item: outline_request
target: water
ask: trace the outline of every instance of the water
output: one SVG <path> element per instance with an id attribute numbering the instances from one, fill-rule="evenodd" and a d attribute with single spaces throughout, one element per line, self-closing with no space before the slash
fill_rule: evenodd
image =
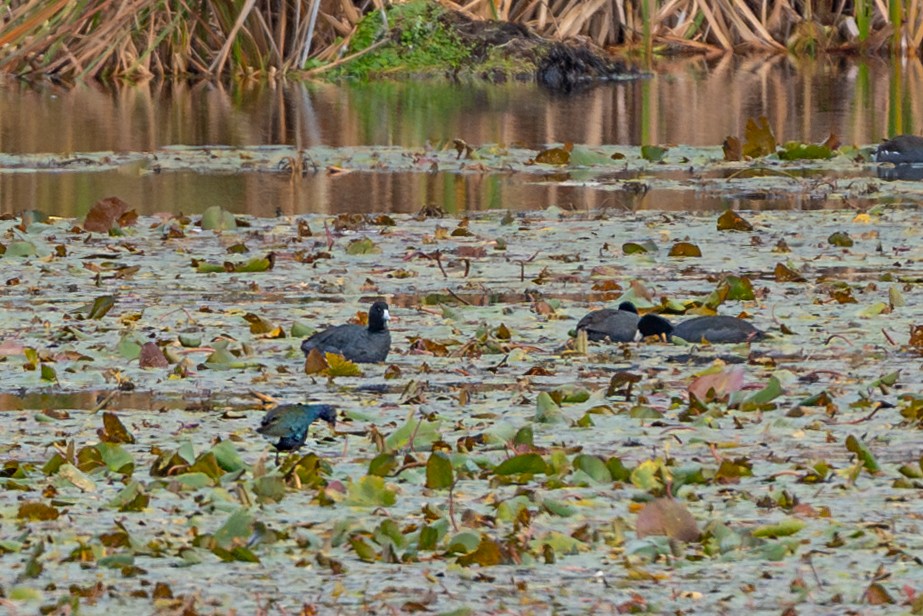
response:
<path id="1" fill-rule="evenodd" d="M 879 58 L 855 61 L 839 57 L 797 61 L 784 56 L 737 57 L 721 56 L 713 60 L 699 57 L 659 62 L 651 78 L 602 85 L 569 97 L 554 96 L 530 84 L 460 84 L 416 81 L 342 85 L 241 83 L 236 85 L 151 83 L 110 89 L 93 83 L 68 90 L 52 85 L 0 80 L 0 151 L 8 153 L 58 153 L 148 151 L 171 145 L 225 145 L 245 147 L 281 143 L 293 147 L 383 145 L 419 148 L 460 138 L 471 144 L 501 144 L 539 148 L 548 143 L 718 145 L 729 135 L 742 136 L 747 118 L 766 115 L 779 140 L 821 141 L 834 132 L 846 144 L 870 144 L 892 133 L 917 132 L 914 119 L 923 116 L 923 101 L 908 94 L 920 90 L 922 71 L 918 60 L 892 65 Z M 522 177 L 355 173 L 335 177 L 321 173 L 293 183 L 287 175 L 174 173 L 137 177 L 137 173 L 50 171 L 15 173 L 0 171 L 0 214 L 33 208 L 60 215 L 82 215 L 97 199 L 116 194 L 145 214 L 160 211 L 194 213 L 216 204 L 235 211 L 262 215 L 352 211 L 412 211 L 433 202 L 451 211 L 503 208 L 525 209 L 548 206 L 710 210 L 735 205 L 736 200 L 679 191 L 631 196 L 577 187 L 549 186 Z M 756 207 L 813 207 L 798 198 L 757 201 Z"/>

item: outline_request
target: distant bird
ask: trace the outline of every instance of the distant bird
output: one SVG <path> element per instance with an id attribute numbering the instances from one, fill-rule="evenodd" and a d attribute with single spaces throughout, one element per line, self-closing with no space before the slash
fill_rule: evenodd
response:
<path id="1" fill-rule="evenodd" d="M 336 410 L 334 406 L 323 404 L 289 404 L 277 406 L 266 413 L 257 429 L 258 433 L 271 440 L 278 437 L 278 441 L 273 444 L 276 449 L 276 463 L 278 464 L 279 451 L 296 451 L 305 444 L 310 425 L 317 419 L 324 419 L 334 428 L 336 421 Z"/>
<path id="2" fill-rule="evenodd" d="M 638 330 L 642 336 L 665 336 L 668 341 L 674 336 L 693 343 L 706 341 L 713 344 L 740 343 L 763 339 L 767 335 L 745 320 L 730 316 L 705 316 L 693 318 L 680 323 L 675 326 L 666 319 L 658 315 L 648 313 L 638 321 Z"/>
<path id="3" fill-rule="evenodd" d="M 590 312 L 579 321 L 576 327 L 577 331 L 586 330 L 588 339 L 595 341 L 602 341 L 608 339 L 613 342 L 627 342 L 635 340 L 638 331 L 637 327 L 639 319 L 636 307 L 630 302 L 619 303 L 618 309 L 603 309 Z"/>
<path id="4" fill-rule="evenodd" d="M 386 323 L 390 318 L 387 302 L 377 301 L 371 305 L 368 315 L 368 326 L 349 324 L 334 326 L 316 333 L 302 342 L 301 349 L 307 356 L 313 348 L 323 352 L 330 352 L 342 355 L 348 360 L 359 363 L 375 363 L 385 361 L 390 349 L 391 337 Z"/>
<path id="5" fill-rule="evenodd" d="M 897 164 L 923 163 L 923 137 L 912 135 L 899 135 L 885 141 L 879 145 L 873 155 L 873 159 L 877 162 L 889 162 Z"/>

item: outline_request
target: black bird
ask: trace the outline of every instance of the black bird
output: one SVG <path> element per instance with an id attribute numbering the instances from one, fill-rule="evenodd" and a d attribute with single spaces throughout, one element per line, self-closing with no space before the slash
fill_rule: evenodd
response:
<path id="1" fill-rule="evenodd" d="M 734 343 L 740 343 L 763 339 L 767 335 L 745 320 L 730 316 L 705 316 L 693 318 L 680 323 L 675 326 L 666 319 L 657 315 L 649 314 L 639 319 L 637 327 L 642 336 L 664 336 L 669 340 L 674 336 L 693 343 L 706 341 L 713 344 Z"/>
<path id="2" fill-rule="evenodd" d="M 302 342 L 301 349 L 307 356 L 313 348 L 323 352 L 330 352 L 342 355 L 348 360 L 359 363 L 375 363 L 385 361 L 390 349 L 391 337 L 386 323 L 390 318 L 387 302 L 377 301 L 371 305 L 368 315 L 368 327 L 352 324 L 347 324 L 331 327 L 314 334 Z"/>
<path id="3" fill-rule="evenodd" d="M 590 312 L 579 321 L 576 327 L 577 331 L 586 330 L 588 339 L 595 341 L 602 341 L 608 339 L 614 342 L 627 342 L 635 340 L 637 334 L 639 317 L 635 306 L 630 302 L 619 303 L 618 309 L 603 309 Z"/>
<path id="4" fill-rule="evenodd" d="M 898 135 L 891 139 L 885 141 L 879 145 L 873 155 L 873 159 L 877 162 L 889 162 L 897 164 L 923 163 L 923 137 L 912 135 Z"/>
<path id="5" fill-rule="evenodd" d="M 271 440 L 278 437 L 278 441 L 273 444 L 276 449 L 276 463 L 278 464 L 279 451 L 294 451 L 300 448 L 305 444 L 310 425 L 318 418 L 325 420 L 334 428 L 336 421 L 336 410 L 334 406 L 323 404 L 290 404 L 277 406 L 266 413 L 257 429 L 258 433 Z"/>

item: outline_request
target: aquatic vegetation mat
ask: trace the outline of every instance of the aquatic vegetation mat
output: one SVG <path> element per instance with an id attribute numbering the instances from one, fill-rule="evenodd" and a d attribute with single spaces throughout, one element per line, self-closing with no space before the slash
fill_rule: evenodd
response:
<path id="1" fill-rule="evenodd" d="M 919 613 L 923 462 L 919 446 L 923 417 L 923 248 L 917 205 L 816 212 L 743 212 L 713 215 L 547 210 L 453 218 L 430 206 L 415 215 L 359 215 L 249 218 L 214 209 L 200 216 L 137 216 L 124 201 L 101 200 L 85 219 L 55 219 L 32 212 L 0 221 L 0 554 L 2 602 L 18 612 L 295 613 L 668 613 L 861 611 L 874 604 Z M 670 345 L 654 339 L 622 344 L 595 343 L 570 333 L 582 315 L 623 299 L 676 320 L 714 312 L 745 317 L 773 337 L 750 345 Z M 380 296 L 391 305 L 392 352 L 383 364 L 306 366 L 299 342 L 317 329 L 353 319 Z M 316 421 L 300 451 L 280 457 L 255 431 L 268 407 L 308 401 L 337 407 L 336 428 Z"/>

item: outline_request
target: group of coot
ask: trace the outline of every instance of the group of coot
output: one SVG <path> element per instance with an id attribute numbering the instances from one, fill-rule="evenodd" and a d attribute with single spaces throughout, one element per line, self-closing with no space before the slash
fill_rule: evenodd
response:
<path id="1" fill-rule="evenodd" d="M 767 335 L 745 320 L 730 316 L 700 316 L 674 324 L 658 314 L 639 315 L 635 306 L 628 301 L 620 303 L 617 309 L 604 309 L 590 312 L 578 322 L 577 329 L 586 331 L 588 339 L 595 341 L 630 342 L 643 337 L 658 336 L 666 339 L 679 338 L 691 343 L 725 344 L 750 342 L 762 339 Z M 348 324 L 331 327 L 321 331 L 304 340 L 301 347 L 306 356 L 314 350 L 339 354 L 352 361 L 360 363 L 375 363 L 385 361 L 390 350 L 391 338 L 387 323 L 390 317 L 387 302 L 377 301 L 370 306 L 367 326 Z M 323 404 L 288 404 L 275 407 L 265 415 L 257 431 L 267 437 L 278 440 L 274 444 L 278 452 L 296 450 L 304 445 L 310 425 L 317 419 L 324 419 L 334 426 L 336 418 L 335 407 Z M 874 151 L 874 161 L 906 165 L 923 164 L 923 136 L 901 135 L 884 142 Z"/>
<path id="2" fill-rule="evenodd" d="M 704 342 L 714 344 L 741 343 L 764 339 L 765 333 L 743 319 L 730 316 L 700 316 L 675 324 L 656 314 L 650 314 L 640 317 L 634 304 L 628 301 L 620 303 L 617 309 L 603 309 L 590 312 L 578 322 L 577 329 L 586 331 L 589 340 L 600 341 L 608 339 L 613 342 L 627 342 L 650 336 L 658 336 L 670 340 L 675 337 L 694 343 Z"/>
<path id="3" fill-rule="evenodd" d="M 640 317 L 633 303 L 625 301 L 616 308 L 591 311 L 578 322 L 577 329 L 586 331 L 589 339 L 596 341 L 629 342 L 646 336 L 677 337 L 690 342 L 729 343 L 747 342 L 763 338 L 765 334 L 743 319 L 727 316 L 710 316 L 693 318 L 676 325 L 655 313 Z M 323 353 L 337 353 L 356 363 L 377 363 L 385 360 L 390 352 L 391 338 L 387 325 L 390 315 L 387 302 L 377 301 L 370 306 L 367 326 L 347 324 L 330 327 L 314 334 L 302 342 L 301 349 L 307 357 L 314 350 Z M 335 407 L 324 404 L 288 404 L 275 407 L 264 416 L 257 431 L 273 441 L 277 452 L 297 450 L 305 444 L 310 425 L 317 419 L 322 419 L 334 426 L 336 419 Z"/>

